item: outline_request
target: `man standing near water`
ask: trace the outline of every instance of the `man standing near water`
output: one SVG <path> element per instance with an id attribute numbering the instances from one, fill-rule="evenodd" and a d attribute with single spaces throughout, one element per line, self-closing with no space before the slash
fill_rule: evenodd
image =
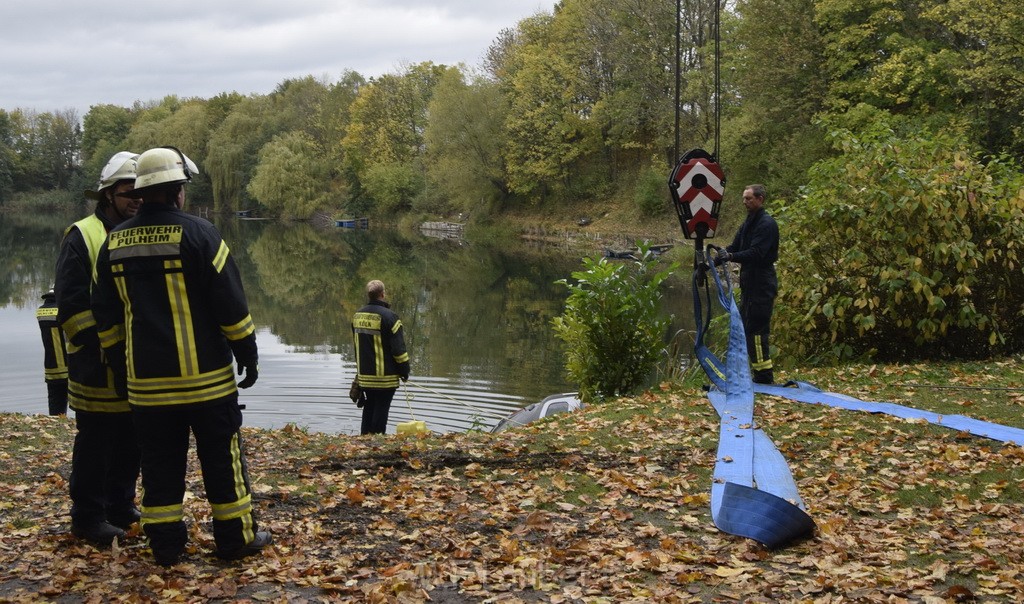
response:
<path id="1" fill-rule="evenodd" d="M 771 319 L 778 286 L 775 264 L 778 258 L 779 234 L 777 223 L 763 208 L 766 195 L 764 184 L 751 184 L 743 190 L 743 202 L 748 214 L 731 244 L 719 253 L 716 264 L 728 261 L 739 263 L 741 296 L 740 313 L 744 328 L 754 383 L 774 384 L 773 364 L 770 354 L 769 340 Z"/>
<path id="2" fill-rule="evenodd" d="M 57 319 L 66 336 L 68 375 L 68 403 L 75 412 L 76 429 L 69 486 L 71 500 L 71 530 L 74 535 L 99 547 L 109 546 L 115 538 L 124 536 L 125 532 L 141 516 L 134 502 L 139 470 L 140 456 L 127 398 L 116 391 L 107 362 L 102 354 L 95 320 L 91 307 L 92 276 L 99 250 L 110 230 L 135 214 L 139 206 L 138 202 L 125 194 L 133 189 L 136 176 L 136 154 L 123 151 L 113 155 L 101 172 L 97 191 L 86 191 L 86 195 L 97 200 L 94 213 L 68 227 L 63 238 L 57 262 L 54 289 L 57 307 Z"/>
<path id="3" fill-rule="evenodd" d="M 356 361 L 357 381 L 366 396 L 362 409 L 361 434 L 384 434 L 386 430 L 390 406 L 400 381 L 408 381 L 410 365 L 404 339 L 402 322 L 387 302 L 385 286 L 380 280 L 371 280 L 365 285 L 369 303 L 356 312 L 352 320 L 352 329 Z"/>
<path id="4" fill-rule="evenodd" d="M 194 436 L 207 498 L 211 505 L 217 557 L 236 560 L 259 552 L 273 541 L 269 532 L 258 530 L 240 431 L 242 420 L 237 388 L 248 388 L 258 379 L 256 332 L 237 268 L 225 242 L 212 223 L 184 212 L 185 186 L 197 171 L 195 164 L 176 148 L 162 146 L 140 154 L 135 192 L 143 201 L 137 216 L 112 231 L 99 253 L 93 302 L 100 339 L 114 371 L 119 389 L 127 393 L 142 449 L 142 527 L 157 563 L 166 567 L 178 563 L 188 541 L 183 505 L 190 434 Z M 235 385 L 234 361 L 245 378 Z"/>

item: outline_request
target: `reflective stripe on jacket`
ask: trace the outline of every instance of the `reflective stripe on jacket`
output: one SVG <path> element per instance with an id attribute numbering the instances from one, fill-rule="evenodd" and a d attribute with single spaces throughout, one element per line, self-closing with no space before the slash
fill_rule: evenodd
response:
<path id="1" fill-rule="evenodd" d="M 361 387 L 378 389 L 397 388 L 401 377 L 409 377 L 409 357 L 405 346 L 402 323 L 397 314 L 390 310 L 385 301 L 373 301 L 362 308 L 353 316 L 352 327 L 357 369 L 357 380 Z"/>
<path id="2" fill-rule="evenodd" d="M 44 350 L 44 377 L 46 381 L 65 380 L 69 377 L 66 358 L 64 334 L 57 321 L 57 305 L 53 296 L 48 295 L 41 306 L 36 310 L 36 317 L 40 328 Z"/>
<path id="3" fill-rule="evenodd" d="M 109 229 L 115 226 L 97 209 L 93 214 L 74 223 L 66 229 L 58 257 L 54 290 L 58 309 L 57 319 L 64 331 L 67 354 L 68 378 L 68 400 L 70 408 L 81 411 L 102 412 L 127 412 L 129 408 L 127 400 L 117 395 L 114 386 L 113 375 L 102 359 L 95 321 L 91 308 L 91 293 L 96 257 Z"/>
<path id="4" fill-rule="evenodd" d="M 257 363 L 256 334 L 237 268 L 226 244 L 213 224 L 168 205 L 149 202 L 142 204 L 137 215 L 112 230 L 99 255 L 93 302 L 101 344 L 113 359 L 124 359 L 129 400 L 133 406 L 156 407 L 202 403 L 237 394 L 232 357 L 245 365 Z"/>

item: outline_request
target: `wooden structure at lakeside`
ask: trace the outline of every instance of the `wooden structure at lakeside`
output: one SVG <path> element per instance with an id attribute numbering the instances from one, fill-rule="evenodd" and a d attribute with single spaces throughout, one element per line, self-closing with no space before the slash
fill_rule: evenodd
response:
<path id="1" fill-rule="evenodd" d="M 458 239 L 462 237 L 465 225 L 461 223 L 443 222 L 425 222 L 420 225 L 420 231 L 427 236 L 439 238 Z"/>

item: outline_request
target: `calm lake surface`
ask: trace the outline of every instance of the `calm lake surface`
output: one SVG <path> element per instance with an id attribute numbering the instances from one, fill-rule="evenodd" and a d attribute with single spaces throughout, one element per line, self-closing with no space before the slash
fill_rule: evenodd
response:
<path id="1" fill-rule="evenodd" d="M 276 429 L 291 423 L 317 432 L 359 434 L 359 412 L 346 396 L 354 372 L 349 318 L 365 301 L 364 286 L 372 278 L 386 283 L 391 304 L 404 323 L 412 370 L 409 383 L 397 392 L 390 415 L 389 432 L 399 423 L 417 418 L 437 433 L 490 428 L 509 413 L 551 394 L 576 390 L 564 377 L 563 353 L 549 323 L 562 311 L 568 290 L 554 282 L 580 269 L 581 252 L 556 246 L 540 247 L 526 242 L 496 245 L 485 242 L 441 239 L 380 228 L 358 230 L 226 217 L 215 219 L 240 268 L 258 334 L 261 373 L 255 386 L 241 393 L 246 425 Z M 41 338 L 34 314 L 42 293 L 50 287 L 62 230 L 80 216 L 0 214 L 0 365 L 4 386 L 0 393 L 0 412 L 46 413 Z M 666 290 L 665 313 L 674 315 L 672 333 L 692 323 L 688 288 L 675 278 Z"/>

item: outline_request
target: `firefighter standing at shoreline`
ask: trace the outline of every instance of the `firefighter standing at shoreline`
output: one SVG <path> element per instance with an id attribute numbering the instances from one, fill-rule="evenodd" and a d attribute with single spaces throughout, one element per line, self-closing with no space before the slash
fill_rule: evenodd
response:
<path id="1" fill-rule="evenodd" d="M 76 428 L 69 488 L 71 500 L 71 530 L 74 535 L 99 547 L 109 546 L 115 537 L 124 537 L 125 531 L 141 517 L 134 503 L 140 456 L 127 400 L 115 391 L 112 373 L 102 357 L 91 302 L 92 277 L 98 252 L 109 230 L 134 215 L 139 205 L 137 201 L 123 194 L 133 189 L 137 154 L 123 151 L 114 155 L 102 170 L 97 191 L 86 191 L 86 195 L 97 200 L 94 213 L 68 227 L 63 238 L 56 266 L 55 294 L 58 320 L 66 337 L 68 376 L 68 403 L 75 412 Z"/>
<path id="2" fill-rule="evenodd" d="M 64 334 L 57 320 L 57 307 L 55 294 L 52 288 L 41 296 L 43 301 L 36 311 L 36 317 L 40 327 L 44 351 L 44 378 L 47 388 L 48 414 L 52 416 L 59 415 L 66 415 L 68 402 L 68 371 L 66 361 L 66 348 Z"/>
<path id="3" fill-rule="evenodd" d="M 237 267 L 217 229 L 210 222 L 184 212 L 185 185 L 197 170 L 194 163 L 172 146 L 146 150 L 139 158 L 135 193 L 144 200 L 136 217 L 113 230 L 99 253 L 93 300 L 101 342 L 111 361 L 119 387 L 127 392 L 142 450 L 142 527 L 157 563 L 168 567 L 178 562 L 188 540 L 183 505 L 190 432 L 194 435 L 208 501 L 212 506 L 213 532 L 218 558 L 235 559 L 257 553 L 273 540 L 269 532 L 259 531 L 254 517 L 249 477 L 240 434 L 242 419 L 237 387 L 248 388 L 258 379 L 256 335 Z M 235 386 L 234 361 L 245 378 Z"/>
<path id="4" fill-rule="evenodd" d="M 360 434 L 385 434 L 391 403 L 400 381 L 407 381 L 410 373 L 410 361 L 404 340 L 404 329 L 400 319 L 386 300 L 386 288 L 381 280 L 372 280 L 366 284 L 368 303 L 356 312 L 352 320 L 352 331 L 356 362 L 357 380 L 365 396 L 362 408 L 361 429 Z"/>

